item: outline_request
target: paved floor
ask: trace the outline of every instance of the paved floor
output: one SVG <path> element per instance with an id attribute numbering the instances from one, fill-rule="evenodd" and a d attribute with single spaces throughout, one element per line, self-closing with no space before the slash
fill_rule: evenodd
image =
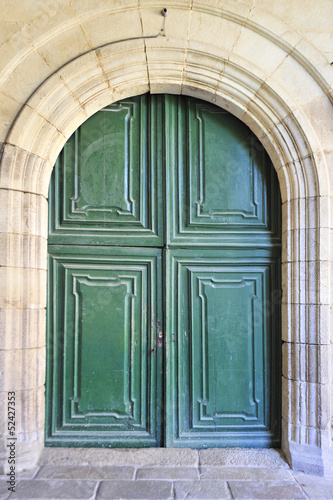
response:
<path id="1" fill-rule="evenodd" d="M 143 450 L 57 449 L 48 448 L 44 450 L 38 467 L 20 473 L 15 488 L 15 493 L 9 492 L 5 476 L 0 476 L 0 498 L 5 499 L 111 499 L 162 499 L 285 499 L 333 499 L 333 478 L 324 478 L 291 471 L 284 459 L 283 455 L 277 450 L 187 450 L 165 449 Z"/>

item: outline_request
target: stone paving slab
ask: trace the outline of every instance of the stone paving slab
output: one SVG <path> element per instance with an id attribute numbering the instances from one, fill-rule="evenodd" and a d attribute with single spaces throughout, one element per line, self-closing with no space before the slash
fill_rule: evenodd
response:
<path id="1" fill-rule="evenodd" d="M 160 479 L 173 480 L 177 479 L 188 480 L 195 480 L 199 479 L 199 473 L 197 468 L 183 467 L 145 467 L 137 470 L 136 477 L 137 480 L 146 479 Z"/>
<path id="2" fill-rule="evenodd" d="M 200 478 L 204 480 L 211 480 L 215 479 L 226 480 L 271 480 L 289 480 L 293 478 L 290 471 L 286 469 L 255 468 L 247 467 L 200 467 Z"/>
<path id="3" fill-rule="evenodd" d="M 129 480 L 134 479 L 135 467 L 131 466 L 59 466 L 57 465 L 53 466 L 50 465 L 46 466 L 42 466 L 37 474 L 36 479 L 94 479 L 98 480 L 107 479 L 118 479 Z"/>
<path id="4" fill-rule="evenodd" d="M 2 479 L 4 480 L 0 480 L 0 497 L 2 500 L 6 500 L 9 497 L 10 493 L 8 490 L 8 488 L 9 484 L 8 484 L 6 479 Z"/>
<path id="5" fill-rule="evenodd" d="M 140 481 L 102 481 L 97 493 L 97 499 L 114 499 L 118 500 L 123 499 L 163 500 L 169 500 L 173 499 L 173 486 L 171 482 L 165 481 L 146 481 L 144 480 Z"/>
<path id="6" fill-rule="evenodd" d="M 221 481 L 217 480 L 213 481 L 207 481 L 200 480 L 196 481 L 176 481 L 174 485 L 175 491 L 175 500 L 186 500 L 190 499 L 197 500 L 213 500 L 217 499 L 219 500 L 232 498 L 227 484 L 225 481 Z"/>
<path id="7" fill-rule="evenodd" d="M 333 500 L 333 478 L 324 478 L 291 471 L 279 450 L 231 449 L 192 450 L 188 449 L 106 449 L 59 449 L 45 448 L 39 467 L 17 473 L 18 481 L 14 495 L 8 492 L 7 476 L 0 476 L 0 498 L 4 500 L 19 498 L 30 499 L 94 499 L 142 499 L 146 500 L 183 499 L 189 500 L 222 499 L 288 499 Z"/>
<path id="8" fill-rule="evenodd" d="M 328 499 L 333 500 L 333 477 L 331 478 L 319 477 L 307 475 L 303 473 L 293 473 L 296 480 L 309 497 L 315 499 L 319 498 L 324 500 Z"/>
<path id="9" fill-rule="evenodd" d="M 9 499 L 15 499 L 20 498 L 26 500 L 35 500 L 40 499 L 51 500 L 77 500 L 90 500 L 94 499 L 98 483 L 97 481 L 87 480 L 53 480 L 55 479 L 41 480 L 33 479 L 31 480 L 22 480 L 17 483 L 15 493 L 11 493 Z"/>
<path id="10" fill-rule="evenodd" d="M 285 500 L 290 499 L 294 500 L 299 499 L 307 499 L 308 497 L 294 479 L 289 481 L 227 481 L 231 491 L 233 499 L 259 500 L 263 499 L 268 500 L 274 499 L 279 500 Z"/>
<path id="11" fill-rule="evenodd" d="M 17 481 L 21 479 L 33 479 L 39 471 L 40 467 L 35 467 L 31 469 L 27 469 L 20 471 L 21 470 L 16 470 L 16 479 Z M 0 481 L 3 481 L 8 479 L 6 475 L 7 474 L 1 474 L 0 477 Z"/>
<path id="12" fill-rule="evenodd" d="M 161 448 L 137 449 L 117 449 L 83 448 L 44 448 L 39 461 L 39 465 L 91 465 L 95 466 L 116 465 L 131 465 L 135 464 L 137 467 L 150 466 L 184 466 L 189 467 L 198 465 L 199 455 L 198 450 L 186 449 Z"/>
<path id="13" fill-rule="evenodd" d="M 284 468 L 289 469 L 289 466 L 281 450 L 273 449 L 252 449 L 230 448 L 225 448 L 223 449 L 215 449 L 199 450 L 199 460 L 200 466 L 227 466 L 250 467 L 277 468 Z"/>
<path id="14" fill-rule="evenodd" d="M 18 480 L 23 479 L 31 479 L 35 478 L 39 470 L 39 467 L 34 467 L 36 468 L 20 471 L 17 472 L 17 478 Z"/>

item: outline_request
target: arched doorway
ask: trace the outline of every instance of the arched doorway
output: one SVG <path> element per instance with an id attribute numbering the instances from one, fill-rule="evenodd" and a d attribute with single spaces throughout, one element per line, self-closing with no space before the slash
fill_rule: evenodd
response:
<path id="1" fill-rule="evenodd" d="M 267 154 L 250 130 L 234 116 L 206 102 L 179 96 L 145 95 L 115 103 L 95 114 L 80 127 L 67 143 L 54 171 L 50 192 L 47 399 L 46 445 L 54 446 L 183 446 L 192 447 L 245 446 L 278 446 L 280 441 L 280 199 L 276 175 Z"/>

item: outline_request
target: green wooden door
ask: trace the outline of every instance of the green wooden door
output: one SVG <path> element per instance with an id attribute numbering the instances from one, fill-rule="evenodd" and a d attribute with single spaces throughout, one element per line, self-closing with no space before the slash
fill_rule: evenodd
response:
<path id="1" fill-rule="evenodd" d="M 50 187 L 48 304 L 46 444 L 52 446 L 92 446 L 115 447 L 168 446 L 205 447 L 240 446 L 279 446 L 280 421 L 280 204 L 276 175 L 265 151 L 246 126 L 230 114 L 208 103 L 185 97 L 144 95 L 108 106 L 85 122 L 68 141 L 56 164 Z"/>

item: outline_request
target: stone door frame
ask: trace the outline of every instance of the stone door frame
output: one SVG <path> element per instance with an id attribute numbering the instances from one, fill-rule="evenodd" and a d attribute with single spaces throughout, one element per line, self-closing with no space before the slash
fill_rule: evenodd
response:
<path id="1" fill-rule="evenodd" d="M 50 175 L 57 156 L 70 135 L 93 113 L 117 100 L 147 92 L 183 94 L 206 100 L 231 112 L 250 127 L 270 155 L 278 176 L 282 200 L 282 340 L 283 373 L 282 392 L 282 448 L 293 468 L 323 474 L 332 472 L 332 377 L 330 347 L 330 327 L 332 314 L 330 285 L 332 252 L 330 245 L 332 224 L 328 166 L 324 143 L 306 114 L 283 88 L 283 78 L 269 81 L 245 68 L 242 64 L 212 53 L 207 46 L 189 47 L 181 41 L 169 40 L 160 35 L 112 42 L 78 56 L 47 78 L 28 99 L 13 123 L 4 145 L 1 170 L 2 230 L 6 260 L 1 272 L 7 284 L 6 298 L 2 300 L 1 319 L 4 331 L 3 365 L 5 369 L 2 387 L 3 392 L 15 390 L 17 399 L 17 429 L 19 444 L 19 468 L 35 464 L 43 447 L 45 359 L 45 327 L 48 190 Z M 187 79 L 177 68 L 178 61 L 187 54 Z M 328 102 L 322 82 L 315 81 L 314 96 L 322 96 Z M 302 61 L 290 56 L 291 71 L 300 71 Z M 306 66 L 309 81 L 316 80 Z"/>

